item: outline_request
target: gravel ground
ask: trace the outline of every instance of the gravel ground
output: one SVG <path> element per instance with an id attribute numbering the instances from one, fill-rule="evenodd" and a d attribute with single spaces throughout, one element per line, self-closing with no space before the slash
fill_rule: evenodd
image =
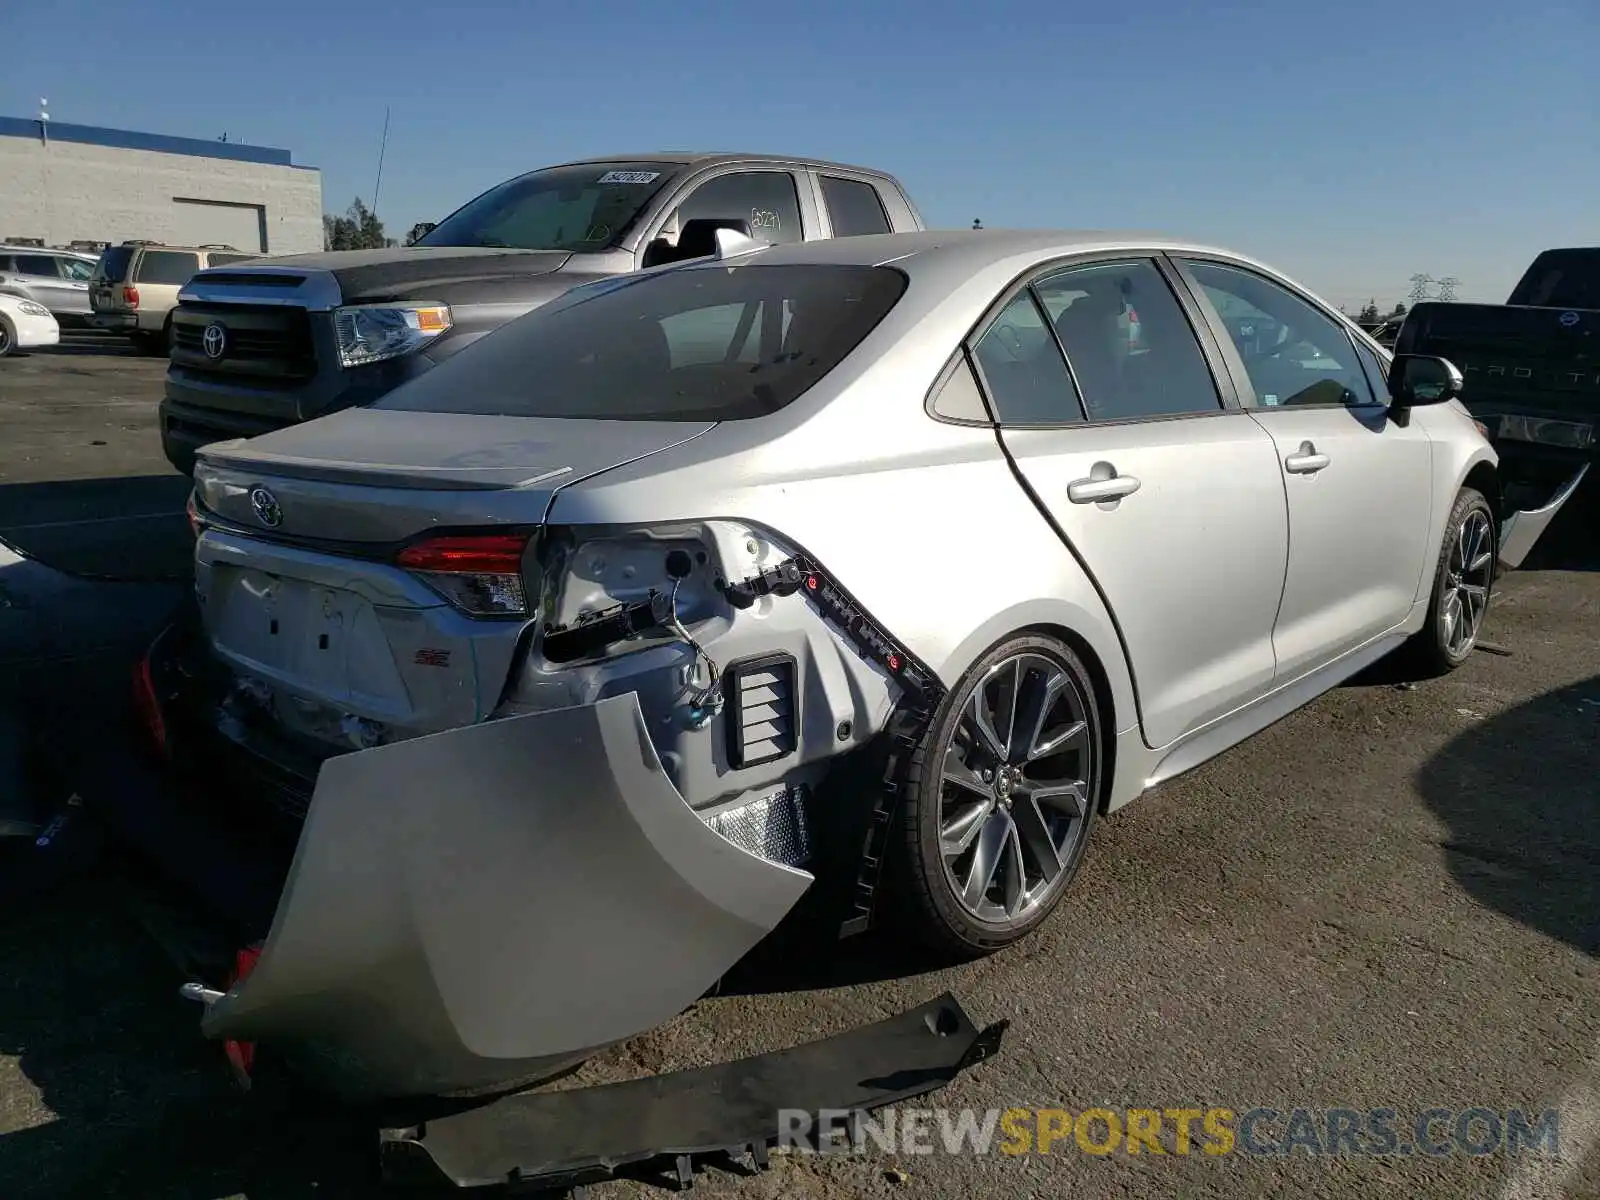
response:
<path id="1" fill-rule="evenodd" d="M 1504 582 L 1486 635 L 1501 653 L 1481 652 L 1452 677 L 1407 687 L 1377 669 L 1103 823 L 1074 891 L 1050 923 L 1025 943 L 975 965 L 928 971 L 879 938 L 859 940 L 816 969 L 762 966 L 661 1029 L 588 1063 L 567 1086 L 703 1064 L 793 1044 L 894 1013 L 951 989 L 978 1022 L 1012 1021 L 1001 1052 L 919 1106 L 1105 1108 L 1394 1108 L 1402 1134 L 1424 1108 L 1559 1109 L 1565 1160 L 1489 1155 L 1350 1157 L 1085 1153 L 1069 1138 L 1048 1154 L 779 1156 L 762 1176 L 707 1171 L 698 1186 L 714 1197 L 1149 1197 L 1600 1197 L 1600 788 L 1600 524 L 1593 496 L 1565 518 L 1538 563 Z M 330 1125 L 271 1125 L 237 1101 L 215 1048 L 198 1039 L 191 1007 L 98 874 L 41 903 L 0 915 L 0 1196 L 325 1197 L 365 1195 L 366 1148 Z M 152 429 L 161 363 L 75 346 L 0 364 L 0 534 L 69 567 L 111 563 L 143 578 L 181 564 L 183 483 L 162 461 Z M 646 1193 L 645 1185 L 623 1181 L 594 1189 L 603 1198 Z"/>

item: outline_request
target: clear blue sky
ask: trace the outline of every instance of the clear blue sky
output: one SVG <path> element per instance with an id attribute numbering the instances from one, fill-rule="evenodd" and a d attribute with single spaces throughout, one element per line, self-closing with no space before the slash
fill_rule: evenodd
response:
<path id="1" fill-rule="evenodd" d="M 933 225 L 1144 228 L 1213 239 L 1262 256 L 1339 303 L 1402 299 L 1415 272 L 1461 277 L 1461 298 L 1499 301 L 1538 248 L 1600 239 L 1600 0 L 1187 3 L 1176 0 L 962 4 L 925 0 L 566 5 L 459 0 L 433 5 L 163 0 L 142 4 L 0 0 L 0 114 L 33 117 L 43 95 L 55 120 L 281 146 L 323 171 L 325 208 L 372 196 L 385 104 L 394 110 L 378 208 L 392 234 L 444 213 L 496 181 L 537 165 L 585 155 L 671 147 L 786 151 L 883 166 L 900 175 Z"/>

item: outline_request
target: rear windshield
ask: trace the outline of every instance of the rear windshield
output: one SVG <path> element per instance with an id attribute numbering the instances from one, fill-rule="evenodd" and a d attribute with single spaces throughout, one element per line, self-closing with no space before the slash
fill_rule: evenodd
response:
<path id="1" fill-rule="evenodd" d="M 190 252 L 147 250 L 141 258 L 137 270 L 135 282 L 177 285 L 186 284 L 199 268 L 198 254 Z"/>
<path id="2" fill-rule="evenodd" d="M 485 246 L 540 250 L 595 251 L 610 245 L 634 224 L 645 206 L 680 169 L 680 164 L 642 161 L 605 163 L 549 168 L 509 180 L 466 204 L 417 241 L 420 246 Z"/>
<path id="3" fill-rule="evenodd" d="M 438 367 L 376 402 L 374 408 L 470 414 L 615 420 L 693 421 L 749 419 L 769 414 L 791 403 L 830 371 L 872 331 L 905 292 L 906 276 L 890 267 L 831 265 L 699 267 L 628 278 L 587 289 L 519 318 Z"/>
<path id="4" fill-rule="evenodd" d="M 1600 248 L 1547 251 L 1539 255 L 1512 293 L 1509 304 L 1564 308 L 1600 308 Z"/>
<path id="5" fill-rule="evenodd" d="M 121 282 L 125 279 L 133 252 L 132 248 L 119 246 L 105 249 L 96 267 L 96 275 L 111 282 Z"/>

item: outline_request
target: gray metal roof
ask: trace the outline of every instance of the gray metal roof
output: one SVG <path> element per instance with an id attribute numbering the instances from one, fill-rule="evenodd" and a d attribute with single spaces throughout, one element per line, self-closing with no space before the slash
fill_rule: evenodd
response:
<path id="1" fill-rule="evenodd" d="M 892 174 L 881 168 L 856 165 L 801 155 L 754 152 L 716 151 L 657 150 L 635 154 L 610 154 L 574 160 L 556 165 L 567 166 L 623 162 L 661 162 L 700 167 L 737 162 L 764 161 L 826 169 L 842 170 L 879 176 L 888 176 Z"/>

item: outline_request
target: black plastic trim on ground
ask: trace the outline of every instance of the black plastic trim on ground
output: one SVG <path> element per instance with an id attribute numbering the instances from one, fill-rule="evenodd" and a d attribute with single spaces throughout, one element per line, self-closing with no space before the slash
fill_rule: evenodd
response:
<path id="1" fill-rule="evenodd" d="M 386 1184 L 461 1188 L 505 1186 L 528 1192 L 561 1192 L 655 1168 L 672 1176 L 678 1188 L 692 1186 L 696 1166 L 742 1162 L 748 1171 L 765 1168 L 768 1148 L 780 1139 L 779 1111 L 864 1113 L 939 1089 L 967 1067 L 997 1052 L 1006 1022 L 978 1031 L 953 995 L 948 994 L 893 1018 L 789 1049 L 713 1066 L 596 1087 L 517 1095 L 419 1125 L 380 1131 L 380 1163 Z"/>

